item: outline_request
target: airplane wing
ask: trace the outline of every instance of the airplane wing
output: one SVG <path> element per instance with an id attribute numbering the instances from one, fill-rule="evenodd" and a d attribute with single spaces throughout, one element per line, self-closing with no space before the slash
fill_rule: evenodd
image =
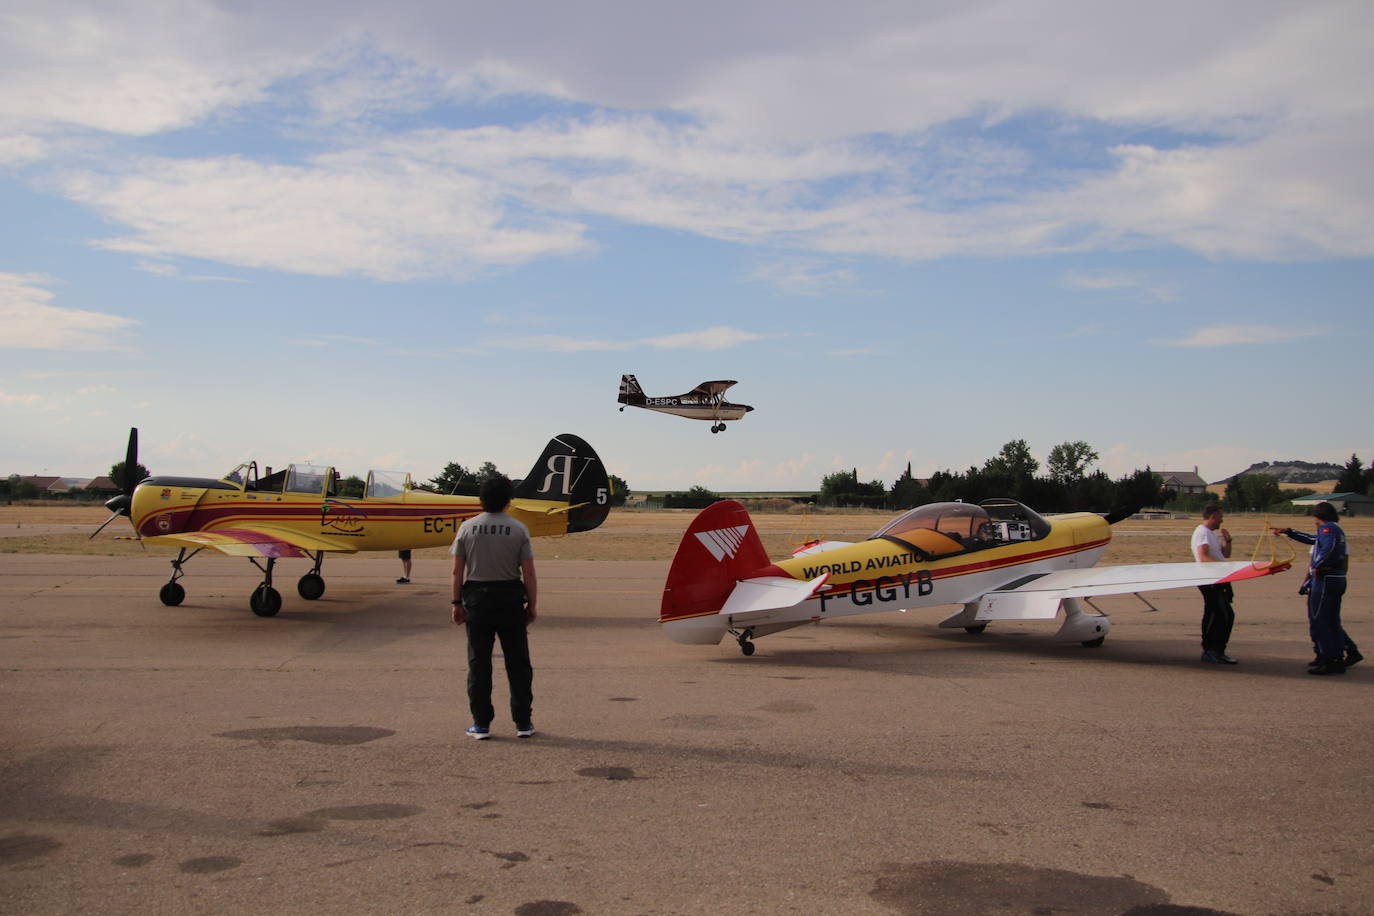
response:
<path id="1" fill-rule="evenodd" d="M 733 380 L 717 380 L 703 382 L 698 385 L 683 397 L 691 396 L 712 397 L 723 394 L 728 388 L 738 383 Z"/>
<path id="2" fill-rule="evenodd" d="M 306 551 L 356 552 L 356 547 L 344 540 L 308 534 L 285 528 L 267 525 L 247 523 L 230 528 L 223 528 L 206 531 L 144 537 L 142 541 L 149 544 L 166 545 L 196 549 L 209 548 L 230 556 L 285 558 L 297 558 L 306 556 Z"/>
<path id="3" fill-rule="evenodd" d="M 1056 616 L 1061 599 L 1120 594 L 1232 582 L 1275 574 L 1289 568 L 1290 563 L 1257 563 L 1231 562 L 1145 564 L 1061 570 L 1030 578 L 984 594 L 979 600 L 977 620 L 1014 619 L 1048 619 Z"/>

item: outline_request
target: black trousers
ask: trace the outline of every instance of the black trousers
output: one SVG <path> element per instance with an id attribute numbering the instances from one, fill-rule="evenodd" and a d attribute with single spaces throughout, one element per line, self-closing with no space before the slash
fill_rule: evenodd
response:
<path id="1" fill-rule="evenodd" d="M 1224 653 L 1234 625 L 1235 615 L 1232 605 L 1233 595 L 1232 585 L 1228 582 L 1198 587 L 1204 598 L 1204 608 L 1201 626 L 1202 646 L 1204 651 Z"/>
<path id="2" fill-rule="evenodd" d="M 495 641 L 500 641 L 510 692 L 510 708 L 513 721 L 517 726 L 531 723 L 533 697 L 532 690 L 533 671 L 529 656 L 524 589 L 520 582 L 468 582 L 463 585 L 461 593 L 466 617 L 465 627 L 468 640 L 468 697 L 473 723 L 488 728 L 495 715 L 492 700 L 492 654 Z"/>

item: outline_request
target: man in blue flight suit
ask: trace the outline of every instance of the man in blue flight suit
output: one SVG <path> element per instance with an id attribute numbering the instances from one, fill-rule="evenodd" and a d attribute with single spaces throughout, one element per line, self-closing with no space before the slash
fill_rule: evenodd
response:
<path id="1" fill-rule="evenodd" d="M 1341 621 L 1341 603 L 1347 584 L 1348 553 L 1345 534 L 1337 522 L 1337 513 L 1329 502 L 1320 502 L 1311 513 L 1316 519 L 1316 534 L 1298 532 L 1291 528 L 1273 529 L 1274 533 L 1284 535 L 1297 542 L 1313 545 L 1308 575 L 1299 591 L 1307 596 L 1310 634 L 1317 658 L 1309 665 L 1308 673 L 1315 675 L 1344 674 L 1346 669 L 1362 660 L 1363 656 L 1344 630 Z"/>

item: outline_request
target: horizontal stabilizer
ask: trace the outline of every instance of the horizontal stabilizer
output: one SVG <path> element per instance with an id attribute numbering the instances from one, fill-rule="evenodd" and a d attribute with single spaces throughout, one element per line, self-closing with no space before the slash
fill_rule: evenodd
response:
<path id="1" fill-rule="evenodd" d="M 764 577 L 741 580 L 730 594 L 720 614 L 734 616 L 754 612 L 793 607 L 815 594 L 830 576 L 828 572 L 812 580 L 798 580 L 787 577 Z"/>

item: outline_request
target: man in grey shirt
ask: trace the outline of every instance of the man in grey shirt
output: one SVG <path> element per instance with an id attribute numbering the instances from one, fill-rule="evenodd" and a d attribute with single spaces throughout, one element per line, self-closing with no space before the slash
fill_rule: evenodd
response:
<path id="1" fill-rule="evenodd" d="M 452 545 L 452 622 L 465 625 L 468 641 L 468 696 L 473 722 L 465 732 L 475 739 L 488 739 L 495 711 L 491 701 L 493 642 L 500 640 L 509 684 L 511 712 L 519 738 L 532 736 L 532 668 L 529 657 L 527 626 L 537 618 L 537 582 L 528 527 L 505 512 L 515 492 L 511 480 L 499 474 L 483 482 L 478 496 L 485 512 L 463 522 Z"/>

